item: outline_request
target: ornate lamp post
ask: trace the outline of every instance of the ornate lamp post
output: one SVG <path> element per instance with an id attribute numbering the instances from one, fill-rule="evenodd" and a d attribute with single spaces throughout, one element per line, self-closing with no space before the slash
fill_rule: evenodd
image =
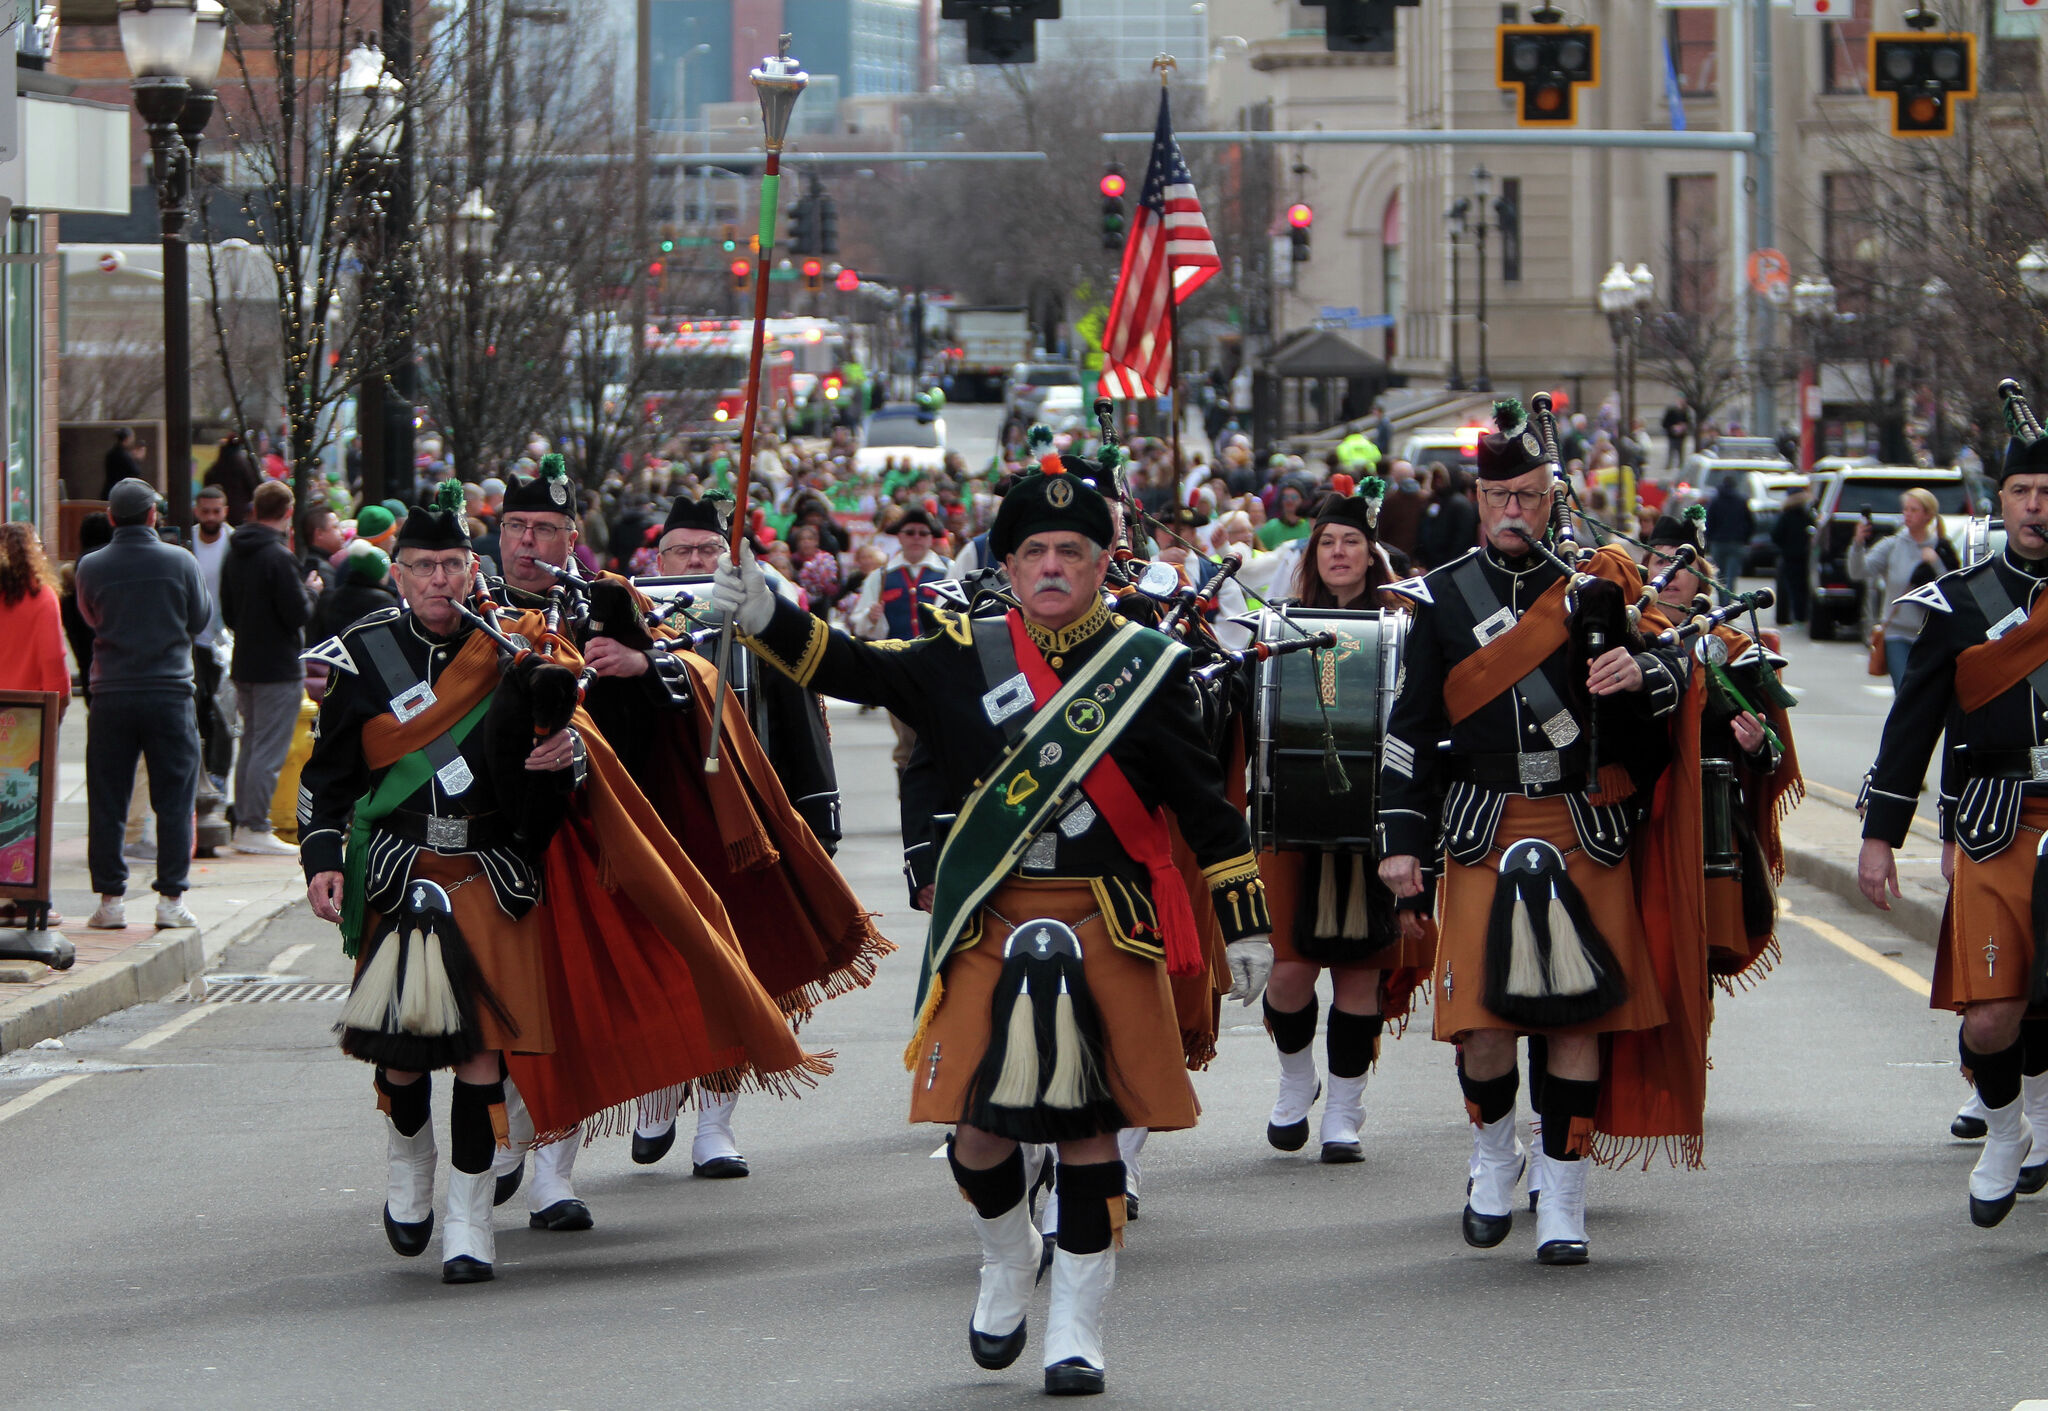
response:
<path id="1" fill-rule="evenodd" d="M 358 238 L 373 256 L 364 260 L 365 265 L 379 264 L 391 256 L 384 207 L 396 201 L 390 190 L 391 169 L 399 150 L 405 97 L 404 84 L 392 73 L 384 52 L 361 42 L 347 55 L 338 87 L 335 166 L 341 179 L 355 187 L 366 214 Z M 396 484 L 389 484 L 386 379 L 382 371 L 388 330 L 381 304 L 378 311 L 365 316 L 364 375 L 357 396 L 357 430 L 362 439 L 362 489 L 366 503 L 377 502 L 394 492 L 409 499 L 413 488 L 409 465 Z M 409 438 L 403 438 L 405 458 L 410 461 Z"/>
<path id="2" fill-rule="evenodd" d="M 1453 390 L 1462 390 L 1465 385 L 1461 363 L 1461 314 L 1460 239 L 1467 229 L 1470 204 L 1468 198 L 1458 198 L 1445 213 L 1450 261 L 1451 292 L 1450 313 L 1450 336 L 1451 366 L 1447 387 Z"/>
<path id="3" fill-rule="evenodd" d="M 227 14 L 218 0 L 119 0 L 118 25 L 136 107 L 144 121 L 151 145 L 151 175 L 159 208 L 163 271 L 167 498 L 173 523 L 182 528 L 191 523 L 191 358 L 186 229 L 190 217 L 191 171 L 203 132 L 214 106 L 213 86 L 223 57 Z"/>
<path id="4" fill-rule="evenodd" d="M 1937 467 L 1945 465 L 1941 375 L 1941 359 L 1938 354 L 1929 361 L 1930 407 L 1927 436 L 1927 447 L 1931 463 Z M 1942 317 L 1948 312 L 1949 286 L 1939 275 L 1929 277 L 1918 292 L 1922 316 L 1931 321 Z"/>

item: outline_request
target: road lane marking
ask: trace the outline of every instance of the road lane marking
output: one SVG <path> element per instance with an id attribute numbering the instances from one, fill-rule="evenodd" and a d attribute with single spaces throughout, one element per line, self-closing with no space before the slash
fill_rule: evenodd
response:
<path id="1" fill-rule="evenodd" d="M 1902 963 L 1884 955 L 1827 922 L 1785 910 L 1780 913 L 1783 918 L 1793 921 L 1850 956 L 1878 970 L 1917 995 L 1927 999 L 1931 993 L 1930 981 Z"/>
<path id="2" fill-rule="evenodd" d="M 188 1012 L 173 1019 L 122 1046 L 124 1050 L 144 1050 L 152 1048 L 204 1019 L 222 1006 L 202 1002 Z"/>
<path id="3" fill-rule="evenodd" d="M 47 1098 L 86 1079 L 87 1074 L 73 1074 L 52 1079 L 0 1106 L 0 1124 L 32 1108 Z"/>
<path id="4" fill-rule="evenodd" d="M 314 942 L 296 944 L 280 952 L 266 966 L 267 973 L 274 975 L 286 974 L 298 960 L 314 948 Z"/>

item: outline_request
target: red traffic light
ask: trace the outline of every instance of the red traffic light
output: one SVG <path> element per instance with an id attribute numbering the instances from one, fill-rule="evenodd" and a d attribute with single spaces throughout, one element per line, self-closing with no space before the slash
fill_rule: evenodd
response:
<path id="1" fill-rule="evenodd" d="M 1127 188 L 1126 181 L 1123 175 L 1114 170 L 1101 177 L 1100 190 L 1103 197 L 1110 199 L 1118 199 L 1123 197 Z"/>
<path id="2" fill-rule="evenodd" d="M 802 267 L 802 273 L 805 278 L 815 279 L 821 275 L 823 266 L 820 260 L 813 258 L 804 260 Z"/>
<path id="3" fill-rule="evenodd" d="M 732 276 L 737 279 L 743 279 L 751 273 L 751 265 L 749 261 L 742 259 L 731 262 L 730 270 Z"/>
<path id="4" fill-rule="evenodd" d="M 859 276 L 855 270 L 848 268 L 840 271 L 835 280 L 835 287 L 841 292 L 854 292 L 859 286 Z"/>
<path id="5" fill-rule="evenodd" d="M 1289 225 L 1297 229 L 1307 229 L 1313 224 L 1313 209 L 1306 203 L 1298 202 L 1289 207 L 1286 214 Z"/>
<path id="6" fill-rule="evenodd" d="M 664 266 L 662 261 L 654 260 L 648 266 L 648 275 L 652 278 L 660 278 L 664 272 Z"/>

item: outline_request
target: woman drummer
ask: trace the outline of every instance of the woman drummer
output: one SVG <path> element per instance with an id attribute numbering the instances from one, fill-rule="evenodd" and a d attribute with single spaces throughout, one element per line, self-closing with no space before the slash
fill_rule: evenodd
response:
<path id="1" fill-rule="evenodd" d="M 1312 1046 L 1317 1020 L 1317 979 L 1327 969 L 1334 990 L 1326 1037 L 1329 1080 L 1320 1132 L 1323 1163 L 1359 1163 L 1364 1089 L 1386 1017 L 1402 1020 L 1433 959 L 1434 932 L 1416 912 L 1397 912 L 1394 897 L 1378 880 L 1376 856 L 1289 849 L 1260 853 L 1259 863 L 1272 911 L 1274 963 L 1263 1003 L 1265 1019 L 1278 1053 L 1282 1077 L 1268 1127 L 1268 1142 L 1281 1151 L 1297 1151 L 1306 1144 L 1309 1112 L 1321 1091 Z M 1381 591 L 1398 578 L 1375 528 L 1385 483 L 1370 477 L 1360 493 L 1343 493 L 1341 488 L 1321 501 L 1295 577 L 1294 603 L 1303 608 L 1353 610 L 1398 609 L 1401 600 Z"/>

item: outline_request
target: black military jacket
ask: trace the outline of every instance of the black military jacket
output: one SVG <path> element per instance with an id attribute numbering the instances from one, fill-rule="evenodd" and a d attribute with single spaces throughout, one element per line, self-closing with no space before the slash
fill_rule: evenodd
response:
<path id="1" fill-rule="evenodd" d="M 1949 833 L 1971 859 L 1981 861 L 2007 848 L 2016 837 L 2022 798 L 2048 794 L 2048 784 L 2033 779 L 2030 757 L 2034 748 L 2048 744 L 2048 705 L 2023 681 L 1974 712 L 1964 712 L 1954 697 L 1955 661 L 1966 648 L 1986 642 L 2000 626 L 1984 612 L 1983 595 L 2028 613 L 2048 580 L 2048 561 L 2033 565 L 2009 552 L 1950 573 L 1900 599 L 1928 608 L 1927 619 L 1911 651 L 1903 684 L 1888 715 L 1867 784 L 1863 837 L 1881 839 L 1896 847 L 1904 842 L 1936 743 L 1947 734 L 1939 812 Z"/>
<path id="2" fill-rule="evenodd" d="M 1574 710 L 1579 739 L 1557 752 L 1555 780 L 1517 785 L 1475 775 L 1481 767 L 1502 768 L 1516 756 L 1551 751 L 1554 744 L 1518 690 L 1510 688 L 1453 727 L 1442 695 L 1449 671 L 1506 628 L 1506 619 L 1482 626 L 1451 577 L 1460 565 L 1476 559 L 1494 596 L 1516 621 L 1563 574 L 1539 557 L 1508 561 L 1489 548 L 1479 548 L 1423 576 L 1391 587 L 1417 604 L 1403 653 L 1402 680 L 1384 746 L 1380 776 L 1382 856 L 1414 856 L 1427 861 L 1445 853 L 1470 866 L 1490 851 L 1505 802 L 1511 795 L 1567 798 L 1581 844 L 1590 855 L 1612 866 L 1624 856 L 1643 798 L 1598 807 L 1586 801 L 1586 722 Z M 1625 752 L 1677 706 L 1689 674 L 1679 649 L 1651 648 L 1634 655 L 1645 681 L 1641 691 L 1609 697 L 1599 704 L 1602 762 L 1624 762 Z M 1568 645 L 1549 656 L 1540 670 L 1558 701 L 1568 706 L 1583 690 L 1583 681 L 1572 683 L 1573 651 Z"/>
<path id="3" fill-rule="evenodd" d="M 315 745 L 302 773 L 299 799 L 300 853 L 306 877 L 344 869 L 344 842 L 358 800 L 381 781 L 388 769 L 371 770 L 363 753 L 361 730 L 376 716 L 392 713 L 392 696 L 366 645 L 369 634 L 383 634 L 430 689 L 475 630 L 465 624 L 446 639 L 427 632 L 409 610 L 393 608 L 369 615 L 307 653 L 333 667 L 315 726 Z M 433 775 L 398 806 L 416 822 L 428 816 L 472 829 L 479 836 L 503 837 L 507 818 L 565 805 L 582 771 L 521 772 L 512 785 L 502 783 L 503 757 L 495 761 L 488 717 L 458 745 L 472 781 L 454 792 Z M 414 858 L 424 848 L 446 855 L 477 855 L 501 906 L 512 916 L 524 915 L 541 897 L 538 858 L 510 838 L 478 846 L 426 843 L 393 827 L 373 827 L 369 842 L 367 905 L 374 910 L 389 911 L 402 893 Z"/>
<path id="4" fill-rule="evenodd" d="M 771 623 L 745 645 L 802 685 L 851 702 L 884 706 L 912 727 L 930 751 L 932 773 L 922 777 L 927 804 L 944 826 L 1008 751 L 1004 730 L 987 715 L 982 698 L 996 683 L 987 682 L 966 615 L 934 608 L 937 630 L 914 641 L 859 642 L 778 598 Z M 1270 931 L 1270 924 L 1243 814 L 1227 802 L 1219 764 L 1203 733 L 1184 653 L 1165 667 L 1171 674 L 1109 751 L 1146 808 L 1169 808 L 1205 873 L 1226 941 Z M 1085 797 L 1076 801 L 1024 856 L 1021 875 L 1092 879 L 1111 904 L 1105 919 L 1119 944 L 1136 952 L 1158 951 L 1135 936 L 1134 927 L 1158 932 L 1149 876 Z M 1031 628 L 1049 666 L 1064 680 L 1084 664 L 1114 620 L 1105 607 L 1058 633 Z M 934 849 L 943 843 L 943 826 L 933 832 Z"/>

